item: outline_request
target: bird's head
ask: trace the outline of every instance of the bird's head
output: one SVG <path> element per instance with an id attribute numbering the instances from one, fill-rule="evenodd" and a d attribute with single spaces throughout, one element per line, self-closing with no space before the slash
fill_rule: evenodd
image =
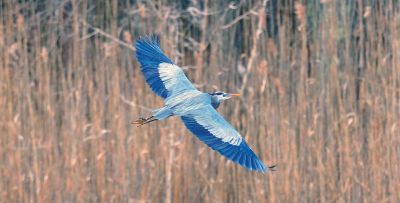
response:
<path id="1" fill-rule="evenodd" d="M 240 94 L 224 93 L 226 92 L 219 91 L 215 91 L 217 92 L 209 93 L 211 95 L 212 99 L 213 100 L 219 103 L 220 102 L 224 100 L 230 99 L 231 97 L 236 96 L 240 96 Z"/>

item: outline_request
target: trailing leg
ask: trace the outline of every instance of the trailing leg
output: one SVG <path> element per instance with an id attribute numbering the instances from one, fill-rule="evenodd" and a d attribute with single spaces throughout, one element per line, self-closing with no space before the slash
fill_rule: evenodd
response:
<path id="1" fill-rule="evenodd" d="M 147 118 L 140 117 L 138 120 L 131 122 L 131 124 L 135 124 L 139 125 L 136 127 L 139 127 L 145 124 L 155 121 L 159 120 L 163 120 L 173 115 L 173 114 L 172 110 L 166 107 L 162 107 L 164 108 L 157 109 L 153 111 L 153 115 Z"/>
<path id="2" fill-rule="evenodd" d="M 155 116 L 150 116 L 152 117 L 146 118 L 140 117 L 138 120 L 130 122 L 132 123 L 130 124 L 137 124 L 137 127 L 139 127 L 143 125 L 151 122 L 154 121 L 159 120 L 153 117 Z"/>

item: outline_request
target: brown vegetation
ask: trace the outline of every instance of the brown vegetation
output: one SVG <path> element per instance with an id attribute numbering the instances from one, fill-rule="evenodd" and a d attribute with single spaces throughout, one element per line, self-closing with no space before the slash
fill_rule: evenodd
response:
<path id="1" fill-rule="evenodd" d="M 0 1 L 0 202 L 256 202 L 400 202 L 400 4 L 398 0 L 368 1 L 364 0 L 346 1 L 323 0 L 303 1 L 286 0 L 278 1 L 239 1 L 235 2 L 183 0 L 179 1 L 118 1 L 71 0 L 55 1 L 5 1 Z M 242 99 L 225 101 L 219 112 L 238 129 L 265 163 L 277 165 L 277 172 L 263 174 L 251 172 L 226 160 L 191 135 L 177 117 L 136 129 L 129 121 L 148 114 L 150 109 L 162 106 L 163 102 L 146 85 L 134 55 L 133 43 L 139 36 L 153 32 L 161 35 L 163 49 L 177 64 L 185 68 L 188 75 L 200 90 L 209 91 L 219 90 L 243 93 Z"/>

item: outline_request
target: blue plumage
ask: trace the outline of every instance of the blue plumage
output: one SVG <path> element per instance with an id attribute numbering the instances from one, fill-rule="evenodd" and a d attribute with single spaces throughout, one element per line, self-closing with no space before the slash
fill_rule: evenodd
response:
<path id="1" fill-rule="evenodd" d="M 141 65 L 141 69 L 144 75 L 147 82 L 155 93 L 165 99 L 168 95 L 168 91 L 165 86 L 162 80 L 161 80 L 159 72 L 158 73 L 159 64 L 163 63 L 174 64 L 167 56 L 166 57 L 160 48 L 160 44 L 159 37 L 155 35 L 151 36 L 153 37 L 148 37 L 142 38 L 136 41 L 136 56 Z"/>
<path id="2" fill-rule="evenodd" d="M 141 125 L 158 120 L 162 120 L 172 116 L 180 116 L 186 127 L 203 142 L 222 155 L 248 169 L 263 172 L 269 169 L 273 169 L 274 166 L 267 168 L 251 149 L 240 135 L 216 110 L 222 101 L 240 94 L 230 94 L 218 91 L 214 93 L 204 93 L 197 90 L 187 78 L 181 68 L 175 65 L 161 50 L 159 36 L 153 36 L 141 38 L 136 41 L 136 56 L 141 65 L 141 69 L 146 81 L 154 92 L 163 98 L 165 103 L 164 107 L 153 111 L 153 115 L 147 119 L 141 118 L 133 123 Z"/>
<path id="3" fill-rule="evenodd" d="M 250 148 L 244 140 L 241 141 L 240 145 L 236 146 L 231 144 L 227 142 L 223 142 L 220 138 L 218 138 L 203 126 L 197 122 L 192 117 L 182 116 L 182 120 L 188 129 L 211 148 L 231 160 L 249 169 L 250 170 L 254 170 L 262 172 L 266 171 L 266 166 L 264 165 Z"/>

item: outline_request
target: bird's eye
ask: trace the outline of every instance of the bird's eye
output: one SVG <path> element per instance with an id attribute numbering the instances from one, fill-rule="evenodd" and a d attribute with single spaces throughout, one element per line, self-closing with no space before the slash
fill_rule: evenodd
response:
<path id="1" fill-rule="evenodd" d="M 217 92 L 216 95 L 222 95 L 224 93 L 220 92 Z"/>

